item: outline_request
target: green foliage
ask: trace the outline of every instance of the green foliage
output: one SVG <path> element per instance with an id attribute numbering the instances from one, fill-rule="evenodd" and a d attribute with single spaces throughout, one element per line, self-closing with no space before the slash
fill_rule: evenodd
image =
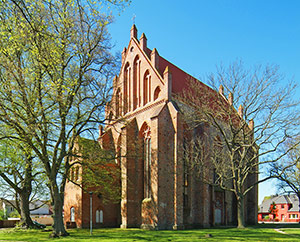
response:
<path id="1" fill-rule="evenodd" d="M 24 147 L 28 148 L 34 155 L 34 162 L 39 161 L 46 177 L 54 205 L 55 218 L 54 229 L 56 234 L 67 234 L 62 226 L 62 204 L 64 189 L 70 166 L 69 162 L 76 138 L 83 133 L 91 134 L 100 124 L 105 122 L 104 117 L 105 106 L 110 97 L 113 76 L 117 73 L 119 67 L 117 63 L 118 58 L 111 54 L 110 37 L 106 27 L 112 22 L 113 18 L 111 11 L 107 11 L 110 6 L 124 7 L 131 1 L 125 0 L 108 0 L 104 1 L 82 0 L 45 0 L 41 1 L 26 0 L 22 1 L 6 0 L 0 0 L 0 99 L 0 139 L 7 139 L 17 141 Z M 2 132 L 9 129 L 8 133 Z"/>
<path id="2" fill-rule="evenodd" d="M 267 201 L 267 200 L 271 199 L 271 196 L 265 196 L 263 200 L 263 202 Z"/>
<path id="3" fill-rule="evenodd" d="M 278 208 L 276 206 L 275 202 L 271 202 L 273 203 L 271 204 L 269 209 L 269 213 L 272 214 L 274 219 L 275 219 L 276 216 L 277 218 L 277 214 Z"/>
<path id="4" fill-rule="evenodd" d="M 7 214 L 2 208 L 0 211 L 0 220 L 4 220 L 7 219 L 6 213 Z"/>
<path id="5" fill-rule="evenodd" d="M 75 162 L 73 166 L 70 170 L 70 178 L 77 180 L 77 175 L 71 175 L 74 173 L 78 173 L 78 165 L 75 164 L 80 164 L 82 168 L 81 177 L 80 183 L 85 191 L 92 191 L 97 194 L 102 198 L 104 202 L 119 202 L 121 197 L 120 186 L 120 168 L 115 162 L 115 152 L 111 149 L 106 150 L 100 147 L 98 142 L 80 137 L 77 139 L 78 143 L 78 149 L 77 153 L 81 154 Z"/>
<path id="6" fill-rule="evenodd" d="M 11 218 L 21 218 L 20 214 L 15 210 L 13 211 L 9 214 L 10 219 Z"/>

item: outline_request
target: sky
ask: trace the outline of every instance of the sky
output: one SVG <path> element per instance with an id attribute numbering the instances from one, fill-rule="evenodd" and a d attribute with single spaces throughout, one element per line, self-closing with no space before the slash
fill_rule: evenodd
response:
<path id="1" fill-rule="evenodd" d="M 279 65 L 281 73 L 285 75 L 287 81 L 292 79 L 300 85 L 300 0 L 250 0 L 246 1 L 236 0 L 191 0 L 187 1 L 171 0 L 132 0 L 131 4 L 115 16 L 115 21 L 109 28 L 115 51 L 120 51 L 128 45 L 130 37 L 130 29 L 133 23 L 138 27 L 138 39 L 144 31 L 148 41 L 149 49 L 157 48 L 159 54 L 186 72 L 198 78 L 202 77 L 216 70 L 216 65 L 222 64 L 226 65 L 238 59 L 242 60 L 246 66 L 273 64 Z M 259 204 L 265 196 L 277 193 L 275 181 L 262 183 L 259 187 Z"/>

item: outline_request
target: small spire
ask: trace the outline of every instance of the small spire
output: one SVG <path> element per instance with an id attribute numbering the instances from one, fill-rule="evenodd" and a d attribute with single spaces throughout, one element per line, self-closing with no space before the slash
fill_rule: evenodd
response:
<path id="1" fill-rule="evenodd" d="M 254 128 L 254 122 L 252 118 L 249 122 L 249 127 L 252 131 Z"/>
<path id="2" fill-rule="evenodd" d="M 103 126 L 101 125 L 99 125 L 99 136 L 100 138 L 103 134 Z"/>
<path id="3" fill-rule="evenodd" d="M 157 48 L 154 48 L 151 53 L 151 61 L 153 66 L 158 70 L 159 68 L 159 55 L 156 49 Z"/>
<path id="4" fill-rule="evenodd" d="M 124 61 L 126 54 L 127 50 L 125 46 L 122 52 L 122 63 Z"/>
<path id="5" fill-rule="evenodd" d="M 139 38 L 142 39 L 143 39 L 143 38 L 147 40 L 145 33 L 142 33 L 141 37 Z"/>
<path id="6" fill-rule="evenodd" d="M 152 52 L 154 55 L 154 53 L 158 54 L 158 52 L 156 48 L 153 48 Z"/>
<path id="7" fill-rule="evenodd" d="M 243 107 L 241 104 L 238 109 L 238 113 L 240 117 L 243 117 Z"/>
<path id="8" fill-rule="evenodd" d="M 220 85 L 219 88 L 219 94 L 224 95 L 224 89 L 223 85 Z"/>
<path id="9" fill-rule="evenodd" d="M 146 51 L 147 47 L 147 39 L 144 33 L 143 32 L 140 38 L 140 45 L 143 51 Z"/>
<path id="10" fill-rule="evenodd" d="M 131 29 L 130 32 L 130 37 L 133 38 L 137 39 L 137 29 L 135 25 L 136 24 L 133 24 Z"/>
<path id="11" fill-rule="evenodd" d="M 228 96 L 228 101 L 230 105 L 233 105 L 233 94 L 230 92 Z"/>
<path id="12" fill-rule="evenodd" d="M 169 67 L 167 65 L 164 71 L 164 75 L 165 74 L 169 72 Z"/>

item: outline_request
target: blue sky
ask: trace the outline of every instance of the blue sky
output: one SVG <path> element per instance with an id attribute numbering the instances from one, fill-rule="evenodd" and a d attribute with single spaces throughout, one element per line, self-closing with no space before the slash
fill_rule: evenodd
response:
<path id="1" fill-rule="evenodd" d="M 127 45 L 130 37 L 130 29 L 133 23 L 132 19 L 135 14 L 135 23 L 138 29 L 138 38 L 144 32 L 148 40 L 149 48 L 157 48 L 159 54 L 188 73 L 198 78 L 214 71 L 216 66 L 221 63 L 227 64 L 241 58 L 247 66 L 261 64 L 276 64 L 280 66 L 280 71 L 289 79 L 293 79 L 300 85 L 300 7 L 300 1 L 296 0 L 247 0 L 191 0 L 187 1 L 171 0 L 132 0 L 131 5 L 115 17 L 115 21 L 109 28 L 116 51 L 121 51 Z M 276 193 L 275 181 L 271 181 L 260 185 L 260 203 L 264 196 Z"/>

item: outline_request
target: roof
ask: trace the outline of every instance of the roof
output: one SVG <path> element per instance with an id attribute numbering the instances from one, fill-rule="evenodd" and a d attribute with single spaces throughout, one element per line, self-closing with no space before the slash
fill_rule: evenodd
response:
<path id="1" fill-rule="evenodd" d="M 291 204 L 290 208 L 289 208 L 288 212 L 292 212 L 299 211 L 299 200 L 296 194 L 291 194 L 287 195 L 275 195 L 270 197 L 272 198 L 264 200 L 260 206 L 259 205 L 260 211 L 258 212 L 263 213 L 269 213 L 270 206 L 273 202 L 276 204 Z"/>

